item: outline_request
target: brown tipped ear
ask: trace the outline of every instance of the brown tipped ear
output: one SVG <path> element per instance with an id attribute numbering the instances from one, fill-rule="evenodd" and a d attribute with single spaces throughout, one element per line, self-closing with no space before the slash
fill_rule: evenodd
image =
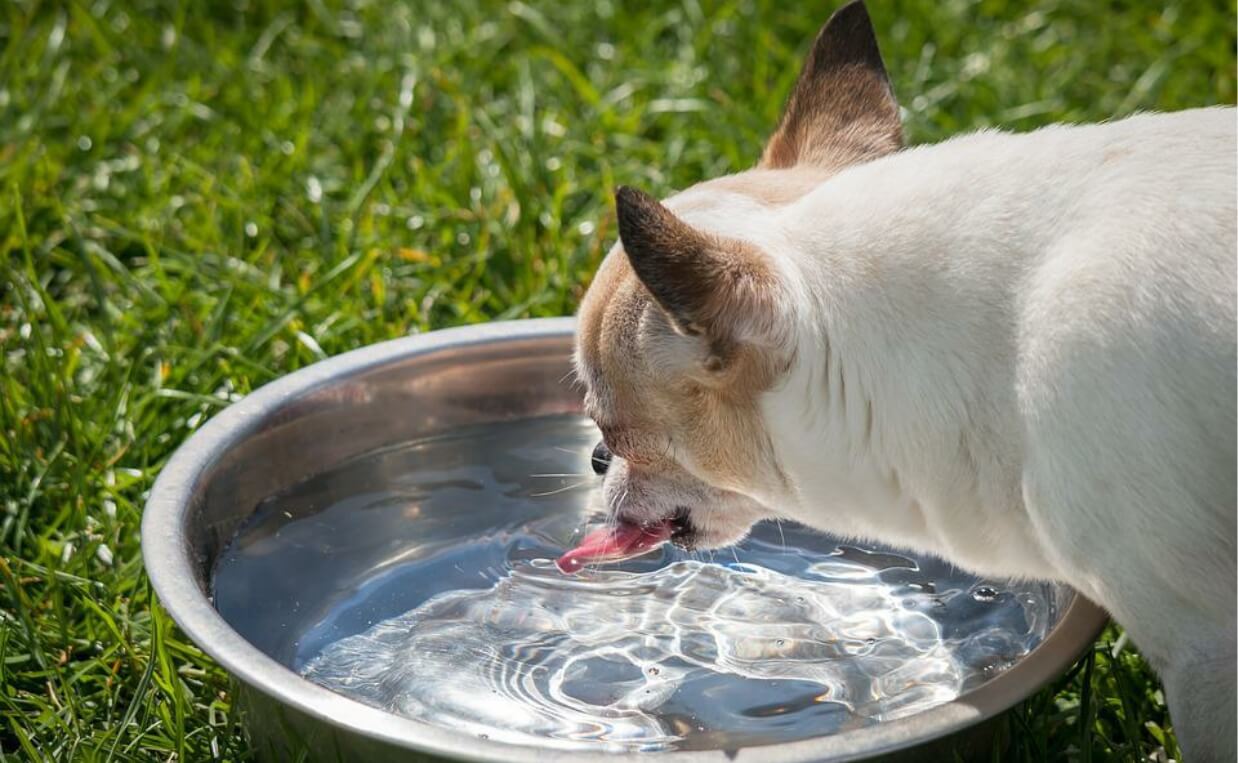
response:
<path id="1" fill-rule="evenodd" d="M 784 168 L 802 164 L 839 168 L 897 151 L 902 145 L 902 133 L 897 104 L 881 57 L 872 23 L 862 0 L 856 0 L 835 12 L 820 31 L 789 98 L 779 125 L 766 147 L 760 163 L 763 168 Z"/>
<path id="2" fill-rule="evenodd" d="M 620 240 L 635 273 L 680 332 L 689 335 L 703 335 L 715 342 L 738 341 L 765 327 L 771 314 L 775 288 L 775 278 L 762 253 L 750 244 L 716 236 L 697 230 L 677 217 L 656 199 L 636 189 L 619 186 L 615 195 Z"/>

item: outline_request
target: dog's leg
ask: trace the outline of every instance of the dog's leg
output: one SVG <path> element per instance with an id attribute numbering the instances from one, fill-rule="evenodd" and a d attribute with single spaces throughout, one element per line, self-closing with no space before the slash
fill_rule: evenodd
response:
<path id="1" fill-rule="evenodd" d="M 1186 648 L 1163 669 L 1162 677 L 1174 727 L 1183 750 L 1185 763 L 1227 763 L 1238 759 L 1237 719 L 1238 715 L 1234 685 L 1236 667 L 1234 632 L 1229 629 L 1194 649 Z"/>

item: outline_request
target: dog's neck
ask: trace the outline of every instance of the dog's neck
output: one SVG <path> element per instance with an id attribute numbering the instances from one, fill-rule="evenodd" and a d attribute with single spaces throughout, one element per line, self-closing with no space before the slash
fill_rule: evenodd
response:
<path id="1" fill-rule="evenodd" d="M 1052 161 L 1052 147 L 1041 158 L 1016 156 L 1018 137 L 981 134 L 929 149 L 900 154 L 841 174 L 783 213 L 787 250 L 779 255 L 801 286 L 796 366 L 784 385 L 766 397 L 765 411 L 780 461 L 796 493 L 796 517 L 851 535 L 939 553 L 983 574 L 1059 578 L 1031 528 L 1021 494 L 1021 440 L 1015 376 L 1019 310 L 1018 283 L 1043 249 L 1052 216 L 1068 207 L 1067 191 L 1022 185 L 1012 162 Z"/>

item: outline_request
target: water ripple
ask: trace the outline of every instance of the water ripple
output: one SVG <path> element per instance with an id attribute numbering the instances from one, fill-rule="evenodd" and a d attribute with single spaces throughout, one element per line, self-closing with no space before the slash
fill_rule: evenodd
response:
<path id="1" fill-rule="evenodd" d="M 627 750 L 657 750 L 680 746 L 692 732 L 706 729 L 695 711 L 707 704 L 715 716 L 708 724 L 730 731 L 781 716 L 794 716 L 815 709 L 839 729 L 907 716 L 957 697 L 977 667 L 959 654 L 988 639 L 988 650 L 1013 661 L 1039 639 L 1036 633 L 1013 634 L 1008 628 L 983 628 L 962 639 L 946 640 L 937 619 L 906 604 L 907 596 L 875 576 L 873 566 L 827 559 L 809 567 L 815 577 L 803 579 L 749 564 L 724 566 L 683 559 L 648 573 L 601 569 L 579 577 L 563 577 L 547 559 L 520 563 L 491 589 L 446 592 L 407 613 L 328 646 L 302 672 L 311 680 L 387 711 L 516 743 Z"/>

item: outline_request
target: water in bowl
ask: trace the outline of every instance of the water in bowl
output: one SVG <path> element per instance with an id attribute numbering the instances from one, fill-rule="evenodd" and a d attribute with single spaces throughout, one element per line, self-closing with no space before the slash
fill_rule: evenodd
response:
<path id="1" fill-rule="evenodd" d="M 953 699 L 1017 661 L 1040 642 L 1056 620 L 1060 593 L 1051 585 L 978 580 L 937 560 L 844 543 L 790 524 L 765 524 L 734 549 L 690 554 L 668 546 L 646 557 L 566 576 L 552 562 L 580 539 L 600 507 L 599 482 L 587 465 L 597 432 L 577 417 L 550 417 L 481 427 L 401 445 L 356 458 L 264 501 L 221 557 L 213 578 L 214 601 L 221 614 L 253 644 L 314 682 L 384 710 L 497 740 L 564 748 L 624 750 L 722 749 L 797 740 L 904 717 Z"/>

